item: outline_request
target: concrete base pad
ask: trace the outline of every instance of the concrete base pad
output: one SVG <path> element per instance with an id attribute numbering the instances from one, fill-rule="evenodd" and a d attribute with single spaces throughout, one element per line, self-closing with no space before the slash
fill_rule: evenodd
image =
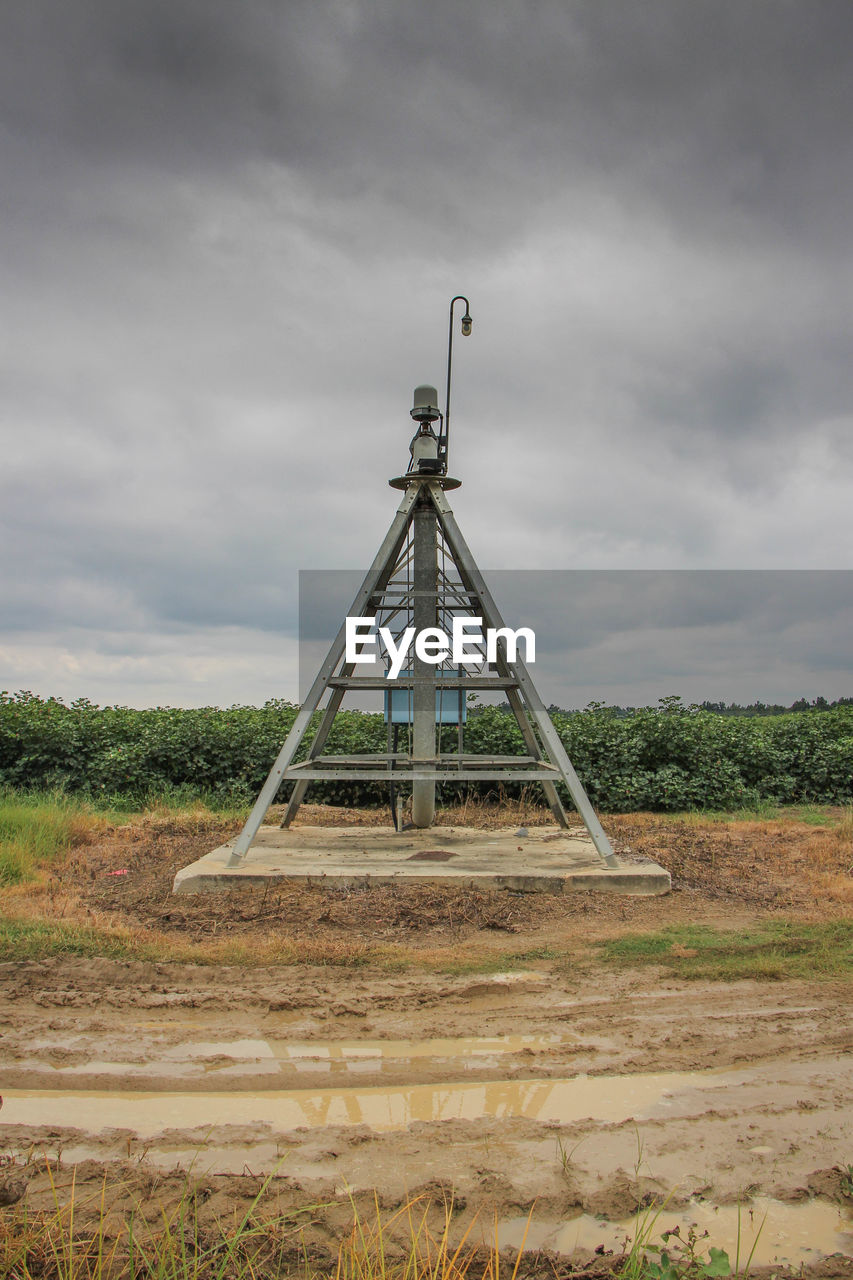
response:
<path id="1" fill-rule="evenodd" d="M 220 891 L 235 886 L 263 885 L 279 879 L 340 888 L 390 884 L 424 884 L 554 893 L 593 891 L 637 895 L 660 895 L 670 892 L 670 872 L 651 862 L 621 862 L 615 869 L 603 865 L 584 827 L 564 831 L 551 827 L 491 830 L 439 827 L 395 833 L 391 828 L 298 826 L 288 829 L 262 827 L 246 857 L 235 867 L 228 866 L 233 841 L 219 847 L 176 874 L 173 893 Z"/>

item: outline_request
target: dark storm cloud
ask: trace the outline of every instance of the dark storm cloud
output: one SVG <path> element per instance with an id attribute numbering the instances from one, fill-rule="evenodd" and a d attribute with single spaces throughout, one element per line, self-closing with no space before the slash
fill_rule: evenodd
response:
<path id="1" fill-rule="evenodd" d="M 853 84 L 849 73 L 853 16 L 844 0 L 816 0 L 812 4 L 707 0 L 641 4 L 489 3 L 413 5 L 363 3 L 212 3 L 90 2 L 61 6 L 36 2 L 15 10 L 5 42 L 2 108 L 10 133 L 40 147 L 46 141 L 100 163 L 240 167 L 252 154 L 296 164 L 332 186 L 381 180 L 385 197 L 415 206 L 453 202 L 455 182 L 487 194 L 500 192 L 502 205 L 537 216 L 537 200 L 559 193 L 566 176 L 595 174 L 614 190 L 668 204 L 673 216 L 703 208 L 710 219 L 741 208 L 801 236 L 845 225 L 838 197 L 849 193 Z"/>
<path id="2" fill-rule="evenodd" d="M 0 52 L 3 284 L 8 329 L 0 354 L 0 410 L 3 420 L 4 632 L 53 642 L 82 626 L 105 651 L 122 632 L 141 654 L 144 635 L 196 634 L 207 656 L 222 636 L 221 668 L 232 662 L 241 626 L 251 647 L 293 626 L 297 568 L 366 560 L 392 515 L 383 480 L 405 459 L 410 387 L 442 376 L 447 298 L 462 287 L 472 298 L 476 335 L 457 352 L 454 463 L 467 481 L 456 508 L 479 560 L 512 566 L 848 565 L 853 547 L 848 510 L 853 461 L 849 230 L 852 188 L 853 13 L 845 0 L 718 0 L 558 3 L 225 2 L 33 2 L 8 13 Z M 26 677 L 14 644 L 8 681 Z M 689 597 L 698 620 L 708 601 Z"/>

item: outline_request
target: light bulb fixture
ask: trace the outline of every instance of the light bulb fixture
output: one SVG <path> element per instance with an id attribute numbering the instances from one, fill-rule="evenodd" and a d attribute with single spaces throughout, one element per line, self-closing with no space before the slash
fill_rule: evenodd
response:
<path id="1" fill-rule="evenodd" d="M 466 314 L 462 318 L 461 325 L 462 336 L 470 336 L 472 329 L 472 319 L 466 310 Z"/>

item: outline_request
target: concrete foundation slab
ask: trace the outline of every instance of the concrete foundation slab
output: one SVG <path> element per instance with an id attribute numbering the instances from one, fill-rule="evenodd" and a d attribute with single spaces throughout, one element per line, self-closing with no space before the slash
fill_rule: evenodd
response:
<path id="1" fill-rule="evenodd" d="M 392 884 L 432 884 L 551 893 L 591 891 L 636 895 L 661 895 L 671 891 L 670 873 L 655 863 L 626 861 L 613 868 L 603 866 L 584 827 L 565 831 L 549 828 L 482 830 L 448 827 L 413 829 L 397 833 L 392 828 L 295 826 L 287 829 L 261 827 L 246 857 L 236 867 L 228 867 L 233 841 L 219 847 L 176 873 L 173 893 L 218 892 L 233 886 L 262 885 L 278 879 L 338 887 L 362 887 Z"/>

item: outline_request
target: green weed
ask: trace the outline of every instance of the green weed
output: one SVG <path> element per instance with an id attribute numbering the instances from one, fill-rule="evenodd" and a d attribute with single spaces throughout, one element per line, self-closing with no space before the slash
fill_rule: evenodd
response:
<path id="1" fill-rule="evenodd" d="M 723 815 L 727 820 L 733 818 L 737 820 L 749 821 L 764 820 L 772 820 L 783 816 L 782 807 L 776 799 L 759 797 L 750 803 L 738 808 L 731 813 Z"/>
<path id="2" fill-rule="evenodd" d="M 586 1138 L 581 1138 L 568 1149 L 560 1137 L 557 1137 L 557 1154 L 562 1173 L 567 1180 L 571 1179 L 572 1163 L 575 1151 L 586 1141 Z"/>
<path id="3" fill-rule="evenodd" d="M 794 808 L 789 811 L 789 816 L 804 824 L 815 826 L 832 826 L 832 816 L 827 805 L 808 804 Z"/>
<path id="4" fill-rule="evenodd" d="M 638 1211 L 631 1249 L 617 1274 L 617 1280 L 714 1280 L 721 1277 L 730 1277 L 734 1280 L 748 1280 L 755 1252 L 764 1226 L 763 1221 L 756 1234 L 748 1256 L 741 1262 L 741 1209 L 738 1205 L 738 1226 L 734 1263 L 727 1251 L 708 1244 L 709 1233 L 690 1226 L 683 1237 L 680 1226 L 658 1232 L 658 1223 L 665 1208 L 665 1204 Z"/>

